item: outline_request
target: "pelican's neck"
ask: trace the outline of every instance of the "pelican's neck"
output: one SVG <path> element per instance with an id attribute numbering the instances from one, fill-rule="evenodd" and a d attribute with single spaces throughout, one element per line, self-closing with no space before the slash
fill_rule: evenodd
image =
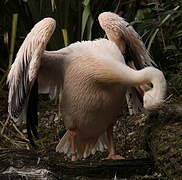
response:
<path id="1" fill-rule="evenodd" d="M 166 81 L 164 76 L 162 72 L 159 70 L 153 67 L 147 67 L 143 69 L 138 72 L 144 75 L 141 77 L 141 81 L 143 78 L 143 82 L 148 82 L 152 83 L 153 87 L 153 88 L 148 91 L 146 91 L 146 95 L 149 96 L 150 96 L 150 102 L 148 99 L 148 105 L 145 105 L 145 101 L 144 104 L 145 108 L 152 108 L 157 106 L 163 103 L 166 92 Z M 144 95 L 145 97 L 145 94 Z"/>
<path id="2" fill-rule="evenodd" d="M 147 80 L 147 81 L 152 83 L 155 90 L 155 88 L 161 88 L 159 87 L 163 88 L 163 85 L 165 88 L 166 84 L 166 81 L 164 76 L 162 72 L 163 71 L 158 70 L 157 68 L 151 67 L 147 67 L 139 71 L 143 71 L 143 78 Z"/>
<path id="3" fill-rule="evenodd" d="M 166 87 L 166 81 L 162 72 L 159 70 L 153 67 L 147 67 L 138 71 L 132 69 L 127 66 L 123 67 L 122 74 L 119 76 L 123 76 L 121 78 L 121 83 L 123 83 L 129 86 L 134 86 L 143 85 L 148 83 L 152 83 L 153 87 L 151 90 L 155 95 L 159 97 L 159 96 L 163 96 L 165 95 Z"/>
<path id="4" fill-rule="evenodd" d="M 130 70 L 132 73 L 132 81 L 133 81 L 132 83 L 137 85 L 141 85 L 147 83 L 152 83 L 154 87 L 157 84 L 159 83 L 157 82 L 164 78 L 163 73 L 159 70 L 153 67 L 147 67 L 145 68 L 140 70 L 136 70 L 130 69 Z"/>

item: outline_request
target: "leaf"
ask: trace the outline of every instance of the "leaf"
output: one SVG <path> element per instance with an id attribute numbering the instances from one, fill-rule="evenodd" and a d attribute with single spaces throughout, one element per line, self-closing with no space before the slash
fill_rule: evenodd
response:
<path id="1" fill-rule="evenodd" d="M 151 9 L 149 8 L 143 8 L 145 9 L 140 9 L 138 10 L 136 15 L 135 18 L 136 21 L 140 21 L 146 18 L 147 14 L 150 14 L 151 13 Z"/>
<path id="2" fill-rule="evenodd" d="M 64 13 L 63 11 L 64 15 L 64 27 L 67 28 L 70 22 L 69 23 L 69 19 L 70 5 L 71 1 L 70 0 L 66 0 L 64 6 Z"/>
<path id="3" fill-rule="evenodd" d="M 158 28 L 154 31 L 154 32 L 150 39 L 147 49 L 149 51 L 154 40 L 157 34 L 160 29 Z M 159 25 L 159 27 L 161 26 L 171 17 L 172 13 L 170 14 L 169 14 L 163 19 Z M 178 10 L 180 6 L 178 6 L 173 9 L 174 11 Z"/>
<path id="4" fill-rule="evenodd" d="M 94 21 L 92 17 L 93 16 L 89 16 L 89 18 L 87 22 L 87 40 L 91 40 L 92 34 L 92 28 Z"/>
<path id="5" fill-rule="evenodd" d="M 161 26 L 171 17 L 172 13 L 172 12 L 166 16 L 162 21 L 159 26 Z M 179 9 L 181 7 L 179 6 L 176 7 L 172 10 L 175 11 Z"/>
<path id="6" fill-rule="evenodd" d="M 181 37 L 182 35 L 182 30 L 181 30 L 177 32 L 176 33 L 176 37 Z"/>
<path id="7" fill-rule="evenodd" d="M 9 58 L 9 68 L 11 66 L 13 59 L 14 50 L 15 46 L 16 35 L 17 29 L 18 16 L 19 15 L 15 13 L 14 15 L 13 13 L 12 20 L 12 24 L 11 39 L 10 49 Z"/>
<path id="8" fill-rule="evenodd" d="M 56 5 L 55 0 L 51 0 L 52 11 L 54 12 L 56 9 Z"/>
<path id="9" fill-rule="evenodd" d="M 163 49 L 167 50 L 165 51 L 170 50 L 177 50 L 176 46 L 174 45 L 169 45 Z"/>
<path id="10" fill-rule="evenodd" d="M 82 23 L 81 36 L 81 40 L 83 40 L 83 36 L 86 28 L 87 22 L 90 23 L 87 25 L 91 28 L 90 29 L 88 33 L 88 38 L 92 39 L 91 38 L 91 29 L 93 24 L 93 20 L 91 15 L 90 6 L 90 0 L 85 0 L 83 3 L 84 6 L 85 4 L 85 7 L 83 11 L 82 18 Z M 87 29 L 88 31 L 88 28 Z"/>
<path id="11" fill-rule="evenodd" d="M 159 30 L 159 28 L 157 28 L 151 37 L 149 41 L 149 43 L 147 49 L 149 51 L 153 42 L 155 38 L 155 37 L 157 34 Z"/>
<path id="12" fill-rule="evenodd" d="M 88 6 L 90 2 L 90 0 L 84 0 L 84 2 L 82 3 L 84 6 Z"/>
<path id="13" fill-rule="evenodd" d="M 69 44 L 69 41 L 67 29 L 61 29 L 63 37 L 65 47 L 66 46 L 70 45 Z"/>

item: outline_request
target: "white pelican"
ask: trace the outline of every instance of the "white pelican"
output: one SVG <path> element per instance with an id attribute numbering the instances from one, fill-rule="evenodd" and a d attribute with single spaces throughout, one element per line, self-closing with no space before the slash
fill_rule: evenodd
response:
<path id="1" fill-rule="evenodd" d="M 109 153 L 107 159 L 122 159 L 123 157 L 116 154 L 113 139 L 112 129 L 122 108 L 127 88 L 138 87 L 150 83 L 154 86 L 147 91 L 144 91 L 143 100 L 144 109 L 152 109 L 158 107 L 163 101 L 166 89 L 166 82 L 163 73 L 159 70 L 153 67 L 143 67 L 147 64 L 150 65 L 152 61 L 144 45 L 134 30 L 124 19 L 113 13 L 106 12 L 99 15 L 99 22 L 110 40 L 104 39 L 99 39 L 92 41 L 87 41 L 77 42 L 57 51 L 46 51 L 45 48 L 56 26 L 55 20 L 51 18 L 46 18 L 37 23 L 33 28 L 24 41 L 18 52 L 15 60 L 11 67 L 7 81 L 9 85 L 9 105 L 8 110 L 11 117 L 19 124 L 22 119 L 27 121 L 28 137 L 33 144 L 32 134 L 37 137 L 37 129 L 38 121 L 35 100 L 39 93 L 49 93 L 52 98 L 62 93 L 61 108 L 62 115 L 67 131 L 60 141 L 56 148 L 56 152 L 63 152 L 71 156 L 72 161 L 76 160 L 80 157 L 86 157 L 98 150 L 101 151 L 108 148 Z M 123 54 L 127 52 L 132 58 L 136 69 L 133 69 L 127 65 Z"/>

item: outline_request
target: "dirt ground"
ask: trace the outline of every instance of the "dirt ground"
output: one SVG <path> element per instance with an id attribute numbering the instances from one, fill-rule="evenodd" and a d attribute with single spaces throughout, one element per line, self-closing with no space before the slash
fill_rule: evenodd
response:
<path id="1" fill-rule="evenodd" d="M 117 152 L 123 156 L 128 159 L 139 158 L 144 158 L 148 156 L 147 153 L 143 149 L 141 141 L 143 141 L 143 136 L 142 138 L 140 134 L 136 134 L 139 128 L 144 125 L 143 121 L 145 120 L 144 114 L 140 114 L 137 116 L 130 116 L 125 112 L 124 115 L 119 118 L 114 128 L 114 138 L 116 145 Z M 54 101 L 49 100 L 48 96 L 41 96 L 39 106 L 39 125 L 38 129 L 39 135 L 39 139 L 35 141 L 39 151 L 55 151 L 55 148 L 60 138 L 65 134 L 65 130 L 63 121 L 60 114 L 60 118 L 57 117 L 59 116 L 58 109 L 58 104 Z M 21 135 L 13 126 L 13 122 L 9 120 L 5 127 L 4 125 L 8 118 L 7 107 L 7 95 L 5 92 L 0 98 L 1 101 L 0 106 L 0 114 L 1 118 L 0 130 L 4 127 L 4 131 L 0 138 L 0 148 L 32 148 L 25 142 L 26 134 L 26 130 L 25 125 L 18 128 L 22 133 Z M 89 159 L 101 159 L 105 157 L 108 152 L 102 153 L 98 153 L 94 156 L 89 157 Z M 24 135 L 25 137 L 21 136 Z M 63 157 L 66 158 L 66 156 Z"/>
<path id="2" fill-rule="evenodd" d="M 169 173 L 169 176 L 180 172 L 181 162 L 182 158 L 180 153 L 181 145 L 181 135 L 178 133 L 182 132 L 180 127 L 182 122 L 178 117 L 175 121 L 168 120 L 162 124 L 155 121 L 154 126 L 156 127 L 161 124 L 157 131 L 153 131 L 155 132 L 159 131 L 159 133 L 155 133 L 150 136 L 149 142 L 146 142 L 147 138 L 146 137 L 146 124 L 147 116 L 141 113 L 136 116 L 131 116 L 125 111 L 118 119 L 118 120 L 114 128 L 114 140 L 116 145 L 117 153 L 125 157 L 126 159 L 151 158 L 151 155 L 155 159 L 159 166 L 162 165 L 159 169 L 166 174 Z M 36 151 L 44 154 L 54 152 L 60 138 L 64 135 L 65 131 L 64 124 L 62 119 L 58 112 L 58 104 L 55 100 L 51 101 L 48 96 L 40 96 L 39 111 L 39 127 L 38 125 L 39 139 L 35 140 L 37 147 Z M 25 124 L 17 128 L 14 124 L 12 120 L 8 119 L 7 106 L 7 92 L 3 92 L 0 96 L 0 149 L 8 148 L 12 149 L 32 149 L 27 140 Z M 107 156 L 107 152 L 97 152 L 96 154 L 91 156 L 86 159 L 88 160 L 101 160 Z M 168 112 L 162 111 L 161 116 L 160 114 L 155 118 L 163 119 Z M 58 159 L 61 160 L 70 160 L 63 154 L 59 154 Z M 175 116 L 175 114 L 169 114 L 169 119 L 173 119 Z M 161 175 L 158 170 L 155 172 L 155 176 L 159 176 Z M 165 168 L 164 164 L 167 164 Z M 153 143 L 148 143 L 151 141 Z M 167 122 L 172 121 L 169 123 Z"/>

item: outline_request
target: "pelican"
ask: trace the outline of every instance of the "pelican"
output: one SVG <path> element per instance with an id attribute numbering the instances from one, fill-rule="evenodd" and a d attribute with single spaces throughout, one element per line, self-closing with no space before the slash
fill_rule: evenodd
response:
<path id="1" fill-rule="evenodd" d="M 107 159 L 122 159 L 124 158 L 116 153 L 113 138 L 113 127 L 124 103 L 126 93 L 128 88 L 134 88 L 140 91 L 144 85 L 151 83 L 153 87 L 143 91 L 142 100 L 143 98 L 143 105 L 145 109 L 153 109 L 158 107 L 163 103 L 166 90 L 166 81 L 162 72 L 156 68 L 151 66 L 145 67 L 147 65 L 151 65 L 153 62 L 143 43 L 136 32 L 124 19 L 113 13 L 109 12 L 105 12 L 99 15 L 99 21 L 101 26 L 107 35 L 108 39 L 101 38 L 91 41 L 76 42 L 64 48 L 54 51 L 46 51 L 46 46 L 56 26 L 55 20 L 51 18 L 46 18 L 37 23 L 26 37 L 19 50 L 9 72 L 7 80 L 9 86 L 8 111 L 12 119 L 17 123 L 21 123 L 22 119 L 27 122 L 27 133 L 31 143 L 33 144 L 33 136 L 38 136 L 37 131 L 38 119 L 37 115 L 36 102 L 38 94 L 47 93 L 53 98 L 61 93 L 62 95 L 60 106 L 61 113 L 65 124 L 66 132 L 59 142 L 56 148 L 56 152 L 62 152 L 68 155 L 72 161 L 89 156 L 97 151 L 102 151 L 108 148 L 108 154 Z M 133 66 L 129 65 L 125 57 L 126 53 L 132 58 Z"/>

